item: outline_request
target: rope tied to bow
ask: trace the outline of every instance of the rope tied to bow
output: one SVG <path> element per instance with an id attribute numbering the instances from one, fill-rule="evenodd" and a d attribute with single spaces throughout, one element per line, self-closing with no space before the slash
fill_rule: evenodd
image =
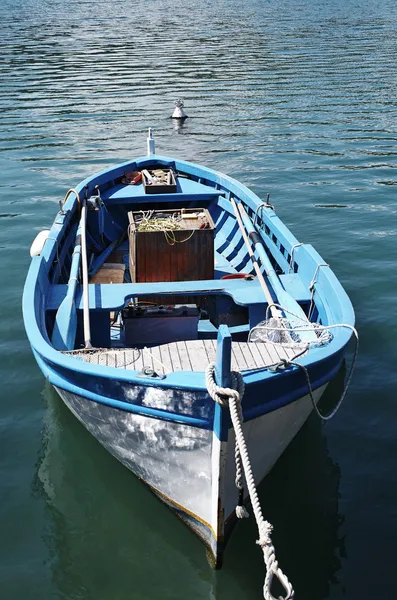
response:
<path id="1" fill-rule="evenodd" d="M 264 600 L 292 600 L 294 596 L 294 591 L 287 577 L 280 568 L 276 559 L 275 550 L 271 539 L 272 525 L 264 519 L 257 492 L 247 447 L 242 428 L 243 419 L 241 407 L 241 402 L 245 389 L 243 378 L 239 371 L 231 371 L 231 383 L 229 389 L 217 386 L 214 375 L 215 363 L 211 362 L 206 369 L 206 383 L 208 392 L 212 399 L 224 408 L 229 407 L 232 424 L 235 432 L 236 442 L 236 485 L 241 491 L 243 472 L 245 477 L 251 503 L 258 529 L 259 538 L 256 543 L 262 548 L 265 563 L 267 571 L 263 588 Z M 272 580 L 276 577 L 285 591 L 285 595 L 277 599 L 271 593 Z M 238 512 L 236 508 L 237 517 Z"/>

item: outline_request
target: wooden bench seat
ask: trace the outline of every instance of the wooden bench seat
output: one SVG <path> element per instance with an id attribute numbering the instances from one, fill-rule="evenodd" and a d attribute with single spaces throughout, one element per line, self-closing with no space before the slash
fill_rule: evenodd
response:
<path id="1" fill-rule="evenodd" d="M 97 311 L 108 311 L 122 308 L 131 298 L 136 297 L 148 296 L 158 293 L 162 295 L 174 295 L 192 296 L 200 294 L 207 295 L 230 295 L 236 304 L 244 306 L 265 304 L 264 294 L 259 282 L 256 278 L 252 280 L 241 279 L 172 282 L 138 283 L 89 284 L 89 292 L 90 310 Z M 286 289 L 298 302 L 309 302 L 311 296 L 309 291 L 305 289 L 297 274 L 283 275 L 280 278 Z M 66 295 L 68 285 L 64 284 L 54 284 L 50 286 L 46 307 L 47 310 L 56 310 Z M 76 296 L 76 304 L 78 309 L 82 309 L 82 292 L 80 288 Z"/>

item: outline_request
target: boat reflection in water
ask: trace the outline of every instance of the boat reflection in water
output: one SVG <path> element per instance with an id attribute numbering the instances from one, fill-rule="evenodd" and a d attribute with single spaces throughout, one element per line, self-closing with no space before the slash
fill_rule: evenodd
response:
<path id="1" fill-rule="evenodd" d="M 345 555 L 344 535 L 341 531 L 344 519 L 339 513 L 339 503 L 340 469 L 329 454 L 323 425 L 313 412 L 310 417 L 272 470 L 259 487 L 259 491 L 264 517 L 274 525 L 273 537 L 277 546 L 277 558 L 293 584 L 297 599 L 314 600 L 329 598 L 332 584 L 337 584 L 342 566 L 342 559 Z M 246 522 L 239 526 L 233 535 L 229 545 L 226 566 L 236 570 L 244 556 L 244 575 L 247 579 L 258 578 L 258 573 L 263 573 L 260 553 L 252 549 L 252 541 L 255 535 L 255 524 L 252 517 L 248 528 Z M 326 414 L 333 408 L 343 392 L 345 371 L 344 363 L 336 378 L 329 385 L 320 403 L 321 411 Z"/>
<path id="2" fill-rule="evenodd" d="M 200 541 L 143 485 L 101 447 L 85 430 L 64 405 L 50 385 L 45 385 L 44 396 L 47 406 L 43 434 L 43 451 L 38 463 L 34 487 L 46 501 L 50 526 L 45 538 L 52 560 L 54 592 L 68 598 L 199 598 L 225 600 L 232 597 L 256 598 L 264 569 L 261 553 L 252 541 L 257 538 L 254 518 L 240 522 L 232 537 L 223 570 L 215 573 L 208 564 Z M 340 532 L 341 518 L 338 513 L 340 471 L 329 456 L 322 426 L 313 414 L 260 487 L 260 494 L 264 515 L 275 527 L 274 536 L 278 549 L 278 558 L 294 585 L 297 597 L 308 600 L 328 597 L 330 585 L 337 580 L 344 549 Z M 334 382 L 330 384 L 322 402 L 323 410 L 328 401 L 335 402 L 344 380 L 341 372 Z"/>

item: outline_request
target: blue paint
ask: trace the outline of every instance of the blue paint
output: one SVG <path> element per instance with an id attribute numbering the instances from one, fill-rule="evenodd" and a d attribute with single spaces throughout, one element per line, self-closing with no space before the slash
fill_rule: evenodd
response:
<path id="1" fill-rule="evenodd" d="M 185 282 L 163 282 L 127 284 L 114 284 L 110 286 L 106 284 L 90 284 L 90 310 L 109 310 L 123 307 L 128 300 L 135 296 L 153 295 L 157 293 L 162 295 L 171 294 L 196 295 L 200 292 L 204 295 L 223 295 L 230 296 L 237 305 L 248 306 L 256 304 L 262 304 L 264 300 L 264 295 L 258 280 L 231 279 L 221 281 L 217 280 Z M 55 309 L 67 294 L 67 285 L 50 286 L 47 305 L 49 309 Z M 77 306 L 82 309 L 82 294 L 77 292 Z M 307 293 L 303 293 L 303 300 L 307 300 Z"/>
<path id="2" fill-rule="evenodd" d="M 76 235 L 76 241 L 73 253 L 72 262 L 66 296 L 59 305 L 55 319 L 55 323 L 52 338 L 52 345 L 58 350 L 70 350 L 74 348 L 77 326 L 77 317 L 75 297 L 78 284 L 78 275 L 81 259 L 81 220 Z"/>
<path id="3" fill-rule="evenodd" d="M 70 281 L 68 285 L 50 283 L 48 274 L 56 257 L 58 239 L 63 239 L 64 229 L 77 214 L 78 207 L 75 195 L 71 194 L 65 206 L 66 215 L 57 217 L 51 230 L 43 255 L 32 260 L 25 287 L 23 307 L 26 330 L 39 364 L 54 384 L 88 398 L 127 410 L 146 412 L 142 406 L 126 408 L 125 390 L 130 386 L 145 386 L 136 371 L 119 369 L 90 364 L 57 352 L 51 344 L 46 327 L 45 311 L 56 311 L 67 298 L 74 303 L 75 311 L 80 315 L 82 310 L 81 285 Z M 178 172 L 184 172 L 190 179 L 180 179 L 181 187 L 176 195 L 188 204 L 191 197 L 211 199 L 210 207 L 219 226 L 216 232 L 215 246 L 224 249 L 228 248 L 222 268 L 227 269 L 227 256 L 234 262 L 244 263 L 246 253 L 234 221 L 229 201 L 225 196 L 232 195 L 253 212 L 260 201 L 249 189 L 231 178 L 187 162 L 154 156 L 142 158 L 100 173 L 83 181 L 76 189 L 80 192 L 86 185 L 89 195 L 99 184 L 102 197 L 115 203 L 117 198 L 133 201 L 145 201 L 168 202 L 175 199 L 173 194 L 147 197 L 135 186 L 122 187 L 118 181 L 126 171 L 142 168 L 151 164 L 173 165 Z M 257 279 L 252 281 L 238 280 L 219 280 L 184 282 L 99 285 L 90 285 L 90 309 L 93 315 L 98 315 L 97 328 L 106 327 L 109 311 L 121 308 L 131 297 L 179 292 L 185 295 L 215 295 L 231 298 L 237 305 L 249 307 L 249 326 L 256 324 L 264 314 L 266 304 Z M 294 251 L 295 273 L 288 274 L 291 247 L 298 242 L 271 209 L 264 209 L 258 222 L 260 227 L 259 233 L 269 249 L 275 245 L 274 256 L 284 271 L 276 282 L 292 302 L 309 302 L 308 288 L 317 266 L 325 261 L 308 245 L 301 246 Z M 245 373 L 244 419 L 248 420 L 276 409 L 296 400 L 306 392 L 301 372 L 296 368 L 281 372 L 271 372 L 265 369 Z M 210 422 L 220 439 L 227 439 L 226 421 L 206 393 L 204 373 L 181 371 L 168 374 L 166 378 L 155 382 L 155 387 L 199 393 L 199 398 L 189 415 L 151 413 L 155 418 L 190 419 L 191 425 L 207 428 Z M 354 324 L 354 314 L 349 299 L 329 267 L 320 268 L 315 289 L 316 309 L 323 324 L 339 322 Z M 301 361 L 309 370 L 314 390 L 333 377 L 342 360 L 344 349 L 351 335 L 349 330 L 335 330 L 332 342 L 325 347 L 311 350 Z M 58 316 L 53 336 L 57 347 L 73 347 L 74 320 Z M 218 377 L 225 379 L 230 368 L 227 364 L 229 337 L 221 325 L 219 334 Z M 105 345 L 108 340 L 107 335 L 99 335 L 98 340 Z M 77 274 L 77 261 L 74 257 L 71 273 Z M 213 326 L 206 331 L 206 337 L 213 335 Z M 117 213 L 120 219 L 126 211 Z M 233 334 L 237 334 L 238 328 L 232 328 Z M 244 325 L 239 332 L 247 331 Z M 205 420 L 199 415 L 208 414 Z"/>
<path id="4" fill-rule="evenodd" d="M 147 407 L 140 404 L 135 404 L 128 402 L 124 402 L 116 399 L 103 396 L 98 393 L 84 389 L 84 397 L 89 400 L 112 407 L 118 410 L 126 411 L 135 414 L 150 417 L 155 419 L 183 424 L 204 429 L 212 429 L 212 424 L 209 420 L 192 417 L 188 415 L 177 414 L 163 410 Z M 61 376 L 47 365 L 36 352 L 35 357 L 43 373 L 49 382 L 53 385 L 74 394 L 81 395 L 82 388 L 73 384 L 73 382 L 66 378 Z"/>
<path id="5" fill-rule="evenodd" d="M 263 200 L 269 190 L 278 215 L 300 241 L 312 243 L 339 278 L 355 305 L 361 340 L 357 374 L 340 415 L 323 429 L 312 419 L 262 490 L 266 515 L 273 519 L 280 562 L 302 598 L 340 598 L 354 589 L 358 597 L 378 597 L 380 582 L 386 596 L 394 593 L 393 573 L 395 494 L 391 474 L 397 459 L 394 422 L 397 352 L 390 308 L 395 306 L 396 209 L 395 107 L 397 2 L 296 2 L 264 3 L 172 3 L 172 18 L 162 18 L 168 6 L 161 2 L 132 4 L 103 2 L 93 5 L 78 1 L 74 3 L 4 3 L 2 79 L 3 86 L 0 244 L 2 260 L 2 440 L 4 446 L 2 480 L 2 597 L 23 600 L 34 594 L 37 598 L 70 597 L 86 589 L 95 598 L 106 594 L 106 581 L 113 597 L 135 596 L 153 600 L 159 595 L 202 600 L 212 596 L 258 598 L 263 577 L 259 553 L 247 521 L 239 524 L 223 575 L 212 576 L 198 542 L 128 473 L 123 473 L 69 416 L 45 382 L 29 348 L 18 307 L 29 263 L 29 245 L 39 229 L 50 226 L 66 189 L 88 174 L 144 153 L 146 126 L 153 124 L 159 153 L 196 160 L 245 182 Z M 182 86 L 190 117 L 183 128 L 175 132 L 170 116 L 174 94 Z M 376 552 L 369 552 L 362 533 L 369 529 Z M 337 399 L 338 384 L 330 389 L 329 405 Z M 308 560 L 317 576 L 305 576 Z M 162 77 L 147 80 L 157 67 Z M 14 218 L 4 217 L 7 212 L 21 213 Z M 244 28 L 236 22 L 243 13 Z"/>
<path id="6" fill-rule="evenodd" d="M 215 367 L 215 380 L 218 386 L 225 387 L 230 387 L 231 359 L 232 340 L 230 332 L 226 325 L 220 325 L 219 327 L 217 339 L 217 347 Z M 214 424 L 214 432 L 221 441 L 226 441 L 228 437 L 229 419 L 228 410 L 216 403 L 215 407 Z"/>
<path id="7" fill-rule="evenodd" d="M 92 277 L 96 274 L 101 267 L 106 261 L 116 247 L 117 240 L 116 240 L 102 251 L 94 260 L 89 271 L 89 276 Z"/>

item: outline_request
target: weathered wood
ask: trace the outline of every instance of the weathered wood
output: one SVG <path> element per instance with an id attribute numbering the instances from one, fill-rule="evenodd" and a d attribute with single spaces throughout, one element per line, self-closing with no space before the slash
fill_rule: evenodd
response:
<path id="1" fill-rule="evenodd" d="M 187 370 L 188 371 L 192 370 L 192 368 L 188 352 L 184 341 L 179 341 L 181 342 L 177 342 L 177 346 L 183 370 Z"/>
<path id="2" fill-rule="evenodd" d="M 124 280 L 125 266 L 124 264 L 116 263 L 105 263 L 98 271 L 90 280 L 90 283 L 97 284 L 116 284 L 123 283 Z"/>
<path id="3" fill-rule="evenodd" d="M 159 346 L 161 357 L 161 362 L 162 362 L 164 366 L 165 372 L 172 372 L 173 368 L 169 350 L 169 344 L 164 344 Z"/>
<path id="4" fill-rule="evenodd" d="M 138 220 L 143 216 L 141 212 L 129 212 L 130 275 L 133 282 L 160 282 L 214 280 L 214 224 L 210 214 L 207 209 L 176 209 L 174 210 L 155 211 L 155 215 L 162 217 L 177 214 L 182 218 L 181 222 L 183 229 L 168 232 L 160 231 L 139 231 L 137 226 Z M 196 297 L 182 296 L 161 296 L 146 298 L 159 304 L 175 304 L 196 303 Z M 183 219 L 183 214 L 193 213 L 204 213 L 208 226 L 201 229 L 199 220 Z"/>
<path id="5" fill-rule="evenodd" d="M 146 366 L 150 367 L 160 374 L 164 374 L 177 371 L 187 371 L 204 372 L 210 362 L 219 362 L 219 377 L 223 379 L 222 373 L 226 373 L 227 369 L 246 371 L 264 368 L 279 362 L 281 358 L 291 358 L 297 353 L 297 349 L 285 348 L 268 343 L 242 342 L 231 342 L 231 365 L 227 364 L 227 348 L 225 344 L 229 343 L 226 336 L 222 341 L 221 348 L 215 340 L 192 340 L 176 342 L 152 347 L 142 350 L 142 355 L 136 362 L 127 364 L 121 355 L 118 361 L 118 367 L 130 369 L 139 370 Z M 228 385 L 223 382 L 223 386 Z"/>
<path id="6" fill-rule="evenodd" d="M 255 360 L 250 350 L 250 345 L 252 344 L 246 343 L 242 343 L 242 341 L 239 345 L 241 351 L 243 355 L 248 368 L 251 369 L 255 369 L 257 365 Z"/>
<path id="7" fill-rule="evenodd" d="M 214 349 L 214 345 L 212 341 L 213 340 L 203 340 L 204 346 L 207 354 L 208 362 L 215 362 L 216 358 L 216 350 Z"/>
<path id="8" fill-rule="evenodd" d="M 246 369 L 249 367 L 248 366 L 241 348 L 239 343 L 234 343 L 233 346 L 233 353 L 235 358 L 236 364 L 236 368 L 239 370 Z"/>
<path id="9" fill-rule="evenodd" d="M 226 331 L 221 331 L 221 340 L 191 340 L 175 342 L 141 349 L 110 350 L 106 353 L 89 354 L 80 357 L 88 362 L 124 369 L 141 371 L 144 367 L 148 367 L 160 374 L 165 374 L 178 371 L 187 371 L 204 372 L 211 361 L 216 363 L 216 375 L 218 379 L 223 381 L 222 386 L 227 387 L 227 380 L 231 370 L 245 371 L 254 370 L 267 367 L 279 362 L 283 358 L 292 358 L 298 352 L 298 348 L 287 348 L 263 342 L 232 342 L 227 326 L 221 325 Z M 136 352 L 137 360 L 131 360 L 131 351 Z"/>
<path id="10" fill-rule="evenodd" d="M 148 349 L 148 351 L 152 356 L 153 360 L 153 370 L 160 374 L 164 374 L 165 370 L 163 365 L 163 361 L 161 360 L 161 356 L 159 347 L 152 347 Z"/>
<path id="11" fill-rule="evenodd" d="M 126 364 L 127 362 L 127 366 L 124 368 L 138 370 L 142 370 L 143 367 L 145 363 L 144 364 L 143 355 L 143 351 L 141 351 L 137 359 L 133 362 L 129 364 L 128 363 L 128 361 L 124 360 L 124 364 Z M 120 353 L 117 354 L 121 354 L 121 351 Z"/>
<path id="12" fill-rule="evenodd" d="M 269 365 L 274 364 L 275 360 L 272 357 L 267 348 L 267 344 L 265 343 L 257 343 L 257 348 L 261 355 L 264 362 L 264 363 Z"/>
<path id="13" fill-rule="evenodd" d="M 182 367 L 176 343 L 175 342 L 169 344 L 169 349 L 173 372 L 183 370 Z"/>
<path id="14" fill-rule="evenodd" d="M 260 344 L 255 343 L 251 343 L 247 345 L 251 346 L 250 347 L 250 351 L 252 355 L 256 365 L 257 365 L 263 362 L 262 356 L 258 348 L 258 345 Z"/>
<path id="15" fill-rule="evenodd" d="M 193 371 L 205 371 L 208 364 L 206 351 L 202 340 L 197 341 L 186 341 L 187 352 L 189 356 Z"/>

